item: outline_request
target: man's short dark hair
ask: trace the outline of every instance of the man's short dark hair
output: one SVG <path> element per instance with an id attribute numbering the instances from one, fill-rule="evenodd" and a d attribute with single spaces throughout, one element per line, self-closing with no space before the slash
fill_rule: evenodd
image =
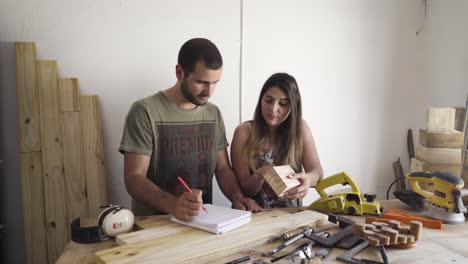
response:
<path id="1" fill-rule="evenodd" d="M 191 39 L 184 43 L 180 49 L 178 56 L 178 64 L 182 66 L 185 74 L 187 75 L 193 72 L 198 61 L 199 62 L 203 62 L 205 66 L 209 69 L 213 70 L 217 70 L 221 68 L 223 64 L 222 57 L 218 49 L 214 43 L 207 39 L 201 38 L 195 38 Z"/>

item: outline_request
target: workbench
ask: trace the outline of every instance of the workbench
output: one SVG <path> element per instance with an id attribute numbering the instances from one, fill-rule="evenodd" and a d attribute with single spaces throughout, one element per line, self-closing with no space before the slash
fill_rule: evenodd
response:
<path id="1" fill-rule="evenodd" d="M 452 225 L 444 224 L 441 230 L 424 228 L 423 227 L 422 238 L 417 242 L 415 247 L 408 249 L 399 249 L 388 247 L 386 250 L 390 263 L 468 263 L 468 225 L 466 221 L 464 224 Z M 95 257 L 94 253 L 104 249 L 109 249 L 117 246 L 114 241 L 110 240 L 92 244 L 78 244 L 71 241 L 67 245 L 57 263 L 62 263 L 71 264 L 75 263 L 86 264 L 92 264 L 96 263 Z M 252 260 L 263 259 L 269 263 L 270 258 L 261 257 L 260 252 L 266 252 L 272 249 L 283 241 L 276 241 L 278 242 L 257 246 L 248 250 L 241 251 L 234 254 L 228 254 L 211 263 L 224 263 L 247 255 L 252 256 Z M 380 201 L 384 208 L 395 208 L 409 212 L 414 214 L 421 215 L 421 213 L 414 212 L 408 207 L 397 200 Z M 369 247 L 355 257 L 370 259 L 377 261 L 381 261 L 381 257 L 379 251 L 373 247 Z M 334 248 L 326 258 L 322 260 L 322 263 L 343 263 L 336 260 L 336 257 L 345 251 L 341 249 Z M 279 252 L 276 256 L 286 253 L 290 250 L 305 242 L 305 239 L 290 246 Z M 352 220 L 359 222 L 364 222 L 364 217 L 352 217 Z M 289 213 L 297 212 L 297 209 L 289 209 Z M 289 261 L 279 261 L 275 263 L 292 263 Z M 215 243 L 212 247 L 216 247 Z M 156 259 L 154 263 L 158 263 Z"/>

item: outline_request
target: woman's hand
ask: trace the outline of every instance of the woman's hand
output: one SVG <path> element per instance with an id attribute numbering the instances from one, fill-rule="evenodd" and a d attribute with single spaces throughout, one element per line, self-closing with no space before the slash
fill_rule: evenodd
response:
<path id="1" fill-rule="evenodd" d="M 263 208 L 261 207 L 252 199 L 244 197 L 240 197 L 242 198 L 235 199 L 233 202 L 233 207 L 236 209 L 250 211 L 254 213 L 263 211 Z"/>
<path id="2" fill-rule="evenodd" d="M 291 179 L 295 179 L 299 180 L 300 183 L 301 184 L 287 191 L 282 197 L 282 198 L 289 199 L 300 199 L 304 198 L 307 194 L 310 187 L 310 185 L 312 181 L 310 176 L 304 173 L 296 173 L 298 174 L 289 175 L 288 178 Z"/>

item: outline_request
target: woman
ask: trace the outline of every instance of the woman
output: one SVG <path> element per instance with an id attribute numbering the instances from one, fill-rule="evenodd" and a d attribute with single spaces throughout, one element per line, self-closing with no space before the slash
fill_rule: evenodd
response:
<path id="1" fill-rule="evenodd" d="M 231 155 L 233 166 L 245 196 L 251 197 L 261 206 L 266 209 L 280 207 L 302 206 L 300 200 L 306 195 L 310 186 L 314 186 L 323 176 L 323 172 L 312 135 L 310 129 L 302 117 L 301 97 L 295 78 L 287 73 L 275 73 L 264 83 L 256 108 L 253 120 L 242 123 L 236 128 L 231 146 Z M 268 164 L 279 165 L 290 165 L 296 173 L 288 177 L 298 179 L 301 184 L 287 192 L 280 199 L 263 178 L 254 172 L 263 166 Z"/>

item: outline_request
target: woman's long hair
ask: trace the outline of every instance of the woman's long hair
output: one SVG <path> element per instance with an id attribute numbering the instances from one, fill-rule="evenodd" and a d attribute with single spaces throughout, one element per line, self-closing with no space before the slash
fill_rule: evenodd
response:
<path id="1" fill-rule="evenodd" d="M 286 73 L 276 73 L 269 77 L 262 88 L 255 111 L 252 126 L 252 134 L 248 142 L 247 148 L 245 149 L 248 159 L 250 169 L 255 171 L 257 166 L 255 158 L 262 153 L 267 144 L 269 135 L 269 130 L 268 125 L 265 121 L 262 114 L 262 99 L 265 93 L 271 88 L 275 87 L 279 88 L 287 95 L 291 109 L 289 116 L 277 127 L 278 133 L 276 133 L 277 138 L 276 143 L 276 150 L 278 158 L 274 165 L 284 165 L 288 164 L 297 172 L 302 171 L 303 146 L 302 123 L 302 109 L 301 98 L 297 83 L 294 77 Z"/>

